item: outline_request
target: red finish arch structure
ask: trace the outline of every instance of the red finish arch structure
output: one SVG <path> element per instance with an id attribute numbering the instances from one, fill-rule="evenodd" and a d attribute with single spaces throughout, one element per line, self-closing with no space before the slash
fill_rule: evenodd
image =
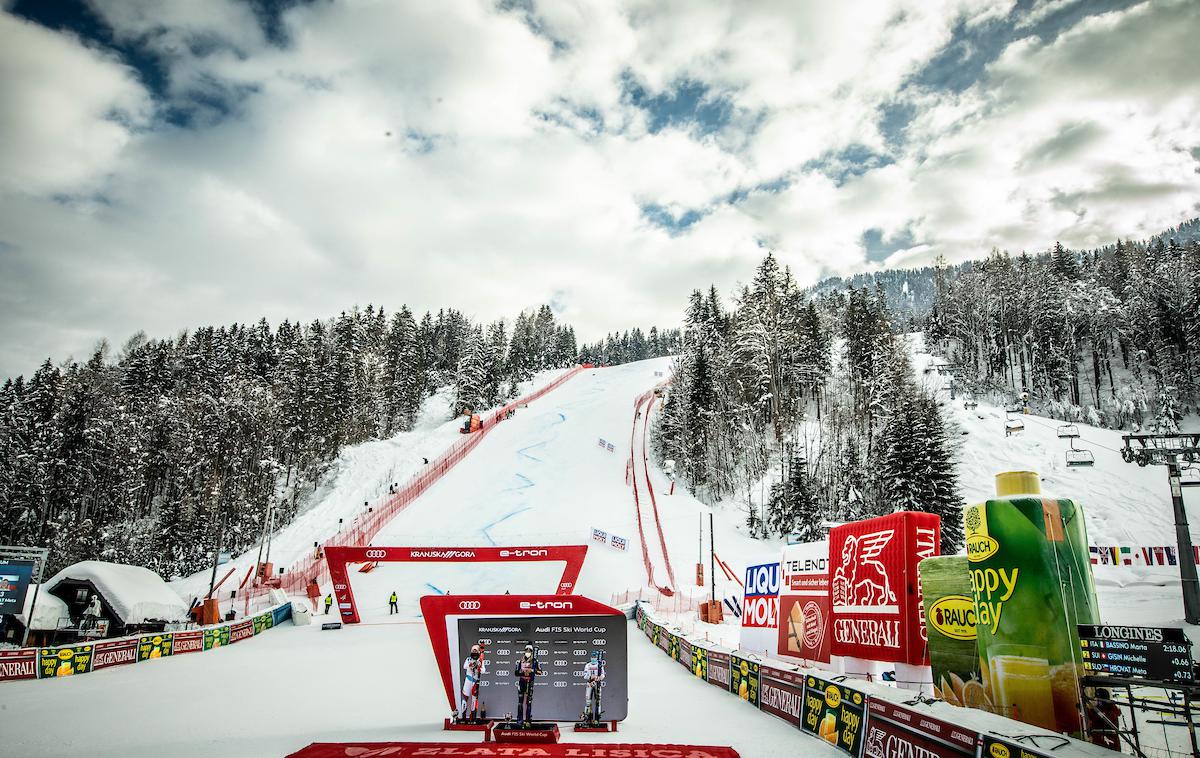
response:
<path id="1" fill-rule="evenodd" d="M 348 565 L 372 562 L 445 562 L 456 563 L 565 562 L 565 568 L 554 594 L 573 595 L 587 552 L 587 545 L 575 545 L 495 547 L 398 547 L 330 546 L 325 549 L 325 555 L 341 620 L 348 624 L 360 622 L 349 580 Z"/>

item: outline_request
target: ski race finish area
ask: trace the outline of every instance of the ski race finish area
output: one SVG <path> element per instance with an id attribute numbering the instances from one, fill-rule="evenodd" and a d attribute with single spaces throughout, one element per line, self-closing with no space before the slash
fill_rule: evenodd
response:
<path id="1" fill-rule="evenodd" d="M 557 744 L 535 745 L 394 742 L 377 743 L 314 743 L 287 758 L 416 758 L 420 756 L 489 756 L 519 758 L 547 757 L 552 758 L 739 758 L 739 753 L 730 747 L 640 744 Z"/>
<path id="2" fill-rule="evenodd" d="M 456 708 L 462 683 L 460 665 L 476 641 L 486 647 L 489 664 L 479 680 L 479 697 L 492 718 L 518 711 L 517 696 L 514 686 L 514 668 L 526 643 L 533 646 L 544 674 L 535 685 L 534 715 L 542 721 L 573 721 L 578 719 L 586 685 L 579 675 L 593 650 L 605 655 L 604 721 L 623 721 L 628 714 L 627 618 L 623 612 L 580 595 L 453 595 L 421 597 L 421 609 L 451 710 Z"/>
<path id="3" fill-rule="evenodd" d="M 561 561 L 565 563 L 564 571 L 555 590 L 557 594 L 571 594 L 575 588 L 587 553 L 587 545 L 557 545 L 551 546 L 507 547 L 386 547 L 334 546 L 326 548 L 325 555 L 343 623 L 359 623 L 360 619 L 349 580 L 347 564 L 398 562 L 501 563 L 524 562 L 546 562 Z"/>

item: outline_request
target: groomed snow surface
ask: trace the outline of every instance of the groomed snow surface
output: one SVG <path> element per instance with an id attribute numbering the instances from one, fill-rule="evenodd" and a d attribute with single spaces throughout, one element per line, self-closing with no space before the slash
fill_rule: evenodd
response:
<path id="1" fill-rule="evenodd" d="M 516 568 L 480 565 L 386 564 L 369 573 L 351 572 L 351 583 L 365 624 L 336 631 L 285 625 L 233 647 L 197 655 L 110 669 L 73 679 L 0 684 L 4 752 L 16 755 L 279 756 L 314 741 L 413 740 L 478 741 L 479 735 L 441 732 L 447 704 L 416 604 L 419 596 L 436 592 L 553 592 L 561 567 L 545 563 Z M 670 360 L 661 359 L 583 372 L 498 426 L 468 457 L 383 530 L 374 545 L 529 545 L 587 542 L 593 527 L 628 539 L 628 552 L 593 544 L 578 585 L 582 593 L 607 603 L 614 594 L 647 585 L 631 490 L 625 483 L 635 398 L 669 375 Z M 1161 471 L 1137 469 L 1096 448 L 1097 467 L 1082 472 L 1060 465 L 1062 449 L 1049 420 L 1044 434 L 1031 422 L 1024 438 L 1003 438 L 1003 413 L 983 405 L 966 415 L 959 399 L 953 412 L 964 431 L 962 481 L 969 502 L 988 496 L 998 471 L 1028 468 L 1042 472 L 1044 493 L 1075 498 L 1085 506 L 1092 542 L 1171 544 L 1170 505 Z M 689 742 L 732 745 L 746 757 L 803 753 L 834 756 L 836 751 L 696 680 L 659 652 L 630 626 L 630 716 L 617 735 L 569 735 L 568 740 Z M 457 423 L 450 422 L 410 433 L 411 437 L 362 445 L 346 452 L 328 491 L 294 525 L 277 536 L 271 560 L 281 566 L 360 508 L 456 439 Z M 1178 580 L 1168 571 L 1109 568 L 1098 573 L 1106 622 L 1154 625 L 1181 617 Z M 697 528 L 711 510 L 678 489 L 672 497 L 665 475 L 649 466 L 668 552 L 680 584 L 689 584 L 698 557 Z M 738 529 L 745 515 L 735 506 L 716 508 L 716 551 L 735 571 L 778 555 L 779 545 L 747 539 Z M 736 636 L 736 626 L 711 627 L 693 622 L 694 614 L 679 618 L 700 635 Z M 1083 437 L 1115 448 L 1109 433 L 1079 426 Z M 183 595 L 207 585 L 207 575 L 177 583 Z M 387 598 L 394 590 L 400 598 L 401 614 L 388 616 Z M 253 553 L 238 558 L 241 575 L 254 561 Z M 661 554 L 657 532 L 645 536 Z M 601 438 L 614 443 L 613 453 L 598 444 Z"/>

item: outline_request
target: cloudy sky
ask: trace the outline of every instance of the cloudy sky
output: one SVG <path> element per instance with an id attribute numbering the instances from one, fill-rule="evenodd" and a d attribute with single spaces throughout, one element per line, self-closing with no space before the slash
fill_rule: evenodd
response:
<path id="1" fill-rule="evenodd" d="M 118 345 L 139 328 L 160 337 L 197 324 L 326 317 L 357 303 L 427 310 L 449 305 L 486 320 L 547 301 L 588 340 L 630 325 L 678 324 L 688 290 L 714 283 L 725 293 L 747 278 L 765 249 L 774 249 L 803 282 L 882 265 L 903 266 L 978 256 L 992 248 L 1042 250 L 1057 239 L 1075 247 L 1153 233 L 1200 212 L 1200 2 L 1079 0 L 929 0 L 730 2 L 723 0 L 342 0 L 0 0 L 0 376 L 28 372 L 46 357 L 83 357 L 101 337 Z"/>

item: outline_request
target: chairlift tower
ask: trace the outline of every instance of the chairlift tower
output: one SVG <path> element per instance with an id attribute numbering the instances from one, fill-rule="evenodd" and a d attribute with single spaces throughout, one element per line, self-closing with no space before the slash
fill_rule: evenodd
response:
<path id="1" fill-rule="evenodd" d="M 1181 488 L 1186 486 L 1181 479 L 1180 459 L 1188 463 L 1193 463 L 1200 459 L 1200 433 L 1177 433 L 1173 434 L 1135 434 L 1122 436 L 1125 445 L 1121 455 L 1126 462 L 1136 463 L 1140 466 L 1155 465 L 1166 465 L 1175 519 L 1176 535 L 1186 622 L 1193 624 L 1200 623 L 1200 585 Z"/>

